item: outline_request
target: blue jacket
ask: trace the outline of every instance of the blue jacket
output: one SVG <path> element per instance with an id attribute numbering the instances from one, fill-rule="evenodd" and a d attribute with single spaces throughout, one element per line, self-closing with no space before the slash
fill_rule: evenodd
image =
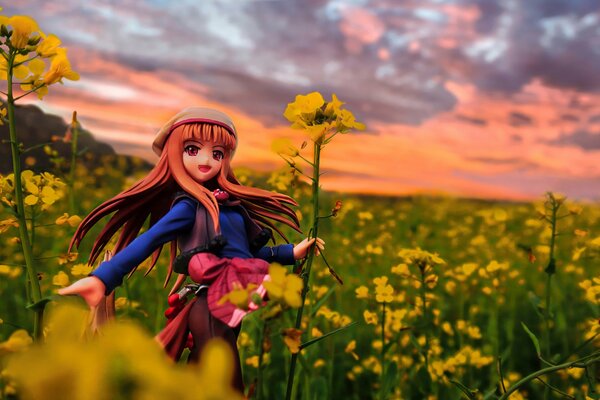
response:
<path id="1" fill-rule="evenodd" d="M 128 274 L 138 265 L 151 255 L 159 246 L 190 234 L 196 219 L 197 201 L 188 196 L 176 198 L 174 205 L 164 216 L 145 232 L 140 235 L 126 247 L 113 256 L 111 260 L 103 262 L 90 274 L 99 278 L 106 285 L 106 295 L 111 292 L 122 283 L 123 277 Z M 271 247 L 264 246 L 258 249 L 252 249 L 248 237 L 245 216 L 246 212 L 241 205 L 220 205 L 219 220 L 222 235 L 227 241 L 225 245 L 217 255 L 226 258 L 259 258 L 269 262 L 276 262 L 286 265 L 292 265 L 295 261 L 293 254 L 293 244 L 287 244 Z"/>

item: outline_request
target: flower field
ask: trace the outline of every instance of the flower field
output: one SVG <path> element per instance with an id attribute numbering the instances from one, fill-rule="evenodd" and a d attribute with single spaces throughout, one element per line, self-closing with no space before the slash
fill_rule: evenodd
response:
<path id="1" fill-rule="evenodd" d="M 245 319 L 239 341 L 246 386 L 263 398 L 283 398 L 290 355 L 295 346 L 356 322 L 351 326 L 300 350 L 299 375 L 294 387 L 297 398 L 355 398 L 441 399 L 468 398 L 463 390 L 472 390 L 474 398 L 495 398 L 526 376 L 547 366 L 571 362 L 599 351 L 598 273 L 600 206 L 589 204 L 577 204 L 550 194 L 536 203 L 499 203 L 443 197 L 377 198 L 325 193 L 320 202 L 331 209 L 339 199 L 343 203 L 336 216 L 322 222 L 320 235 L 326 242 L 325 259 L 344 281 L 342 286 L 329 272 L 321 257 L 315 260 L 300 338 L 291 333 L 295 309 L 266 319 L 267 309 L 255 312 Z M 64 216 L 68 203 L 65 188 L 54 175 L 42 177 L 24 171 L 25 187 L 29 196 L 40 194 L 40 202 L 30 205 L 34 224 L 34 248 L 42 293 L 51 300 L 49 309 L 66 302 L 53 293 L 89 272 L 85 263 L 91 240 L 86 241 L 76 254 L 65 254 L 78 217 L 132 183 L 137 178 L 122 175 L 118 157 L 92 172 L 77 168 L 75 184 L 76 212 Z M 8 397 L 26 383 L 12 381 L 7 355 L 24 353 L 30 336 L 18 337 L 19 328 L 32 332 L 32 314 L 28 311 L 23 260 L 13 219 L 5 212 L 0 223 L 4 246 L 0 250 L 1 265 L 0 347 L 3 357 L 3 394 Z M 132 354 L 146 351 L 150 337 L 163 327 L 168 289 L 162 288 L 169 254 L 163 254 L 157 268 L 144 277 L 144 264 L 116 293 L 117 321 L 132 321 L 136 327 L 123 323 L 121 335 L 129 335 Z M 567 395 L 577 399 L 593 398 L 599 365 L 593 363 L 584 368 L 564 368 L 539 378 L 555 389 L 550 389 L 537 378 L 520 387 L 510 398 L 543 398 L 548 389 L 550 398 Z M 54 369 L 59 353 L 74 352 L 68 363 L 75 367 L 53 375 L 57 382 L 44 382 L 47 388 L 61 386 L 60 380 L 87 380 L 85 372 L 94 364 L 94 344 L 72 344 L 80 349 L 62 350 L 35 358 L 25 373 L 34 376 Z M 303 216 L 310 212 L 310 187 L 299 182 L 292 187 L 283 173 L 267 177 L 241 170 L 237 173 L 246 183 L 278 190 L 287 189 L 300 203 L 299 210 Z M 554 240 L 548 213 L 553 199 L 559 202 Z M 119 388 L 124 377 L 106 376 L 108 387 Z M 157 355 L 152 359 L 158 372 L 168 362 Z M 543 362 L 536 354 L 536 347 L 525 327 L 538 339 Z M 2 177 L 2 194 L 5 198 L 11 177 Z M 53 202 L 44 201 L 45 187 L 53 188 Z M 547 274 L 551 251 L 555 259 L 553 275 Z M 143 386 L 146 379 L 131 373 L 129 379 Z M 68 344 L 50 341 L 45 345 L 69 348 Z M 550 313 L 546 313 L 546 299 L 550 298 Z M 501 360 L 502 382 L 499 373 L 498 356 Z M 104 346 L 112 344 L 107 333 Z M 292 241 L 299 235 L 287 232 Z"/>

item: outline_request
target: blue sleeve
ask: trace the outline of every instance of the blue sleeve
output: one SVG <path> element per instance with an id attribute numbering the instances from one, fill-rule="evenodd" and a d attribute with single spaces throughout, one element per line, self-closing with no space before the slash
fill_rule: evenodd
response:
<path id="1" fill-rule="evenodd" d="M 257 251 L 254 255 L 256 257 L 264 260 L 270 263 L 275 262 L 279 263 L 283 265 L 295 265 L 295 260 L 293 252 L 294 244 L 284 244 L 279 246 L 270 247 L 266 246 Z"/>
<path id="2" fill-rule="evenodd" d="M 122 283 L 123 277 L 132 271 L 134 267 L 138 265 L 147 258 L 160 246 L 175 239 L 181 233 L 188 231 L 193 227 L 195 220 L 196 204 L 190 199 L 184 198 L 173 206 L 164 216 L 145 232 L 139 236 L 126 247 L 114 255 L 112 259 L 101 263 L 98 268 L 91 273 L 92 276 L 96 276 L 105 284 L 107 295 Z"/>

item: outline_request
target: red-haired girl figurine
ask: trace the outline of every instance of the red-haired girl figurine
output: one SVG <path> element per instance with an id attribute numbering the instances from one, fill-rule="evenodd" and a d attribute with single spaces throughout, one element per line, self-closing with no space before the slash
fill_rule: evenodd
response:
<path id="1" fill-rule="evenodd" d="M 178 291 L 187 275 L 198 285 L 195 297 L 157 337 L 172 358 L 179 359 L 190 331 L 193 338 L 190 360 L 197 361 L 206 342 L 215 335 L 226 340 L 235 354 L 235 371 L 233 384 L 238 390 L 244 391 L 236 342 L 242 318 L 248 312 L 228 302 L 218 302 L 222 297 L 236 287 L 255 284 L 259 295 L 265 294 L 261 284 L 268 275 L 269 261 L 289 265 L 304 257 L 314 244 L 317 252 L 325 245 L 320 238 L 305 239 L 297 245 L 287 244 L 271 247 L 265 246 L 272 236 L 271 229 L 283 235 L 273 222 L 277 221 L 299 231 L 298 219 L 290 206 L 297 206 L 289 196 L 241 185 L 229 166 L 237 145 L 237 132 L 231 119 L 221 111 L 193 106 L 178 113 L 159 131 L 153 143 L 153 150 L 161 157 L 150 173 L 132 187 L 100 205 L 83 220 L 74 235 L 70 246 L 79 246 L 82 239 L 99 220 L 108 215 L 112 216 L 93 244 L 89 262 L 94 263 L 112 237 L 120 229 L 113 258 L 100 264 L 92 274 L 59 291 L 62 295 L 77 294 L 93 309 L 122 282 L 124 276 L 135 270 L 140 263 L 151 255 L 153 268 L 165 243 L 171 243 L 171 260 L 165 286 L 173 271 L 180 274 L 171 294 Z M 137 236 L 148 217 L 150 228 Z"/>

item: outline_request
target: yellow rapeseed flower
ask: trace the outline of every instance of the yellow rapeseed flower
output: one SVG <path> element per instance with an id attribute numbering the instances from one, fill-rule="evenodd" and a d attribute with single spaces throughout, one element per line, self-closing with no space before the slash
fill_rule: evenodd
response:
<path id="1" fill-rule="evenodd" d="M 360 286 L 355 290 L 356 294 L 356 297 L 360 299 L 364 298 L 368 298 L 368 288 L 365 286 Z"/>
<path id="2" fill-rule="evenodd" d="M 359 360 L 359 356 L 355 353 L 356 347 L 356 340 L 353 340 L 349 342 L 345 349 L 345 352 L 351 355 L 354 359 L 358 361 Z"/>
<path id="3" fill-rule="evenodd" d="M 59 271 L 57 275 L 54 276 L 52 281 L 55 286 L 65 287 L 65 286 L 69 285 L 70 281 L 68 276 L 65 272 L 61 271 Z"/>
<path id="4" fill-rule="evenodd" d="M 0 222 L 0 234 L 6 232 L 9 228 L 14 227 L 18 227 L 19 225 L 17 219 L 13 218 L 14 217 L 10 217 L 1 221 Z"/>
<path id="5" fill-rule="evenodd" d="M 253 367 L 254 368 L 258 368 L 259 364 L 259 357 L 258 355 L 254 355 L 256 356 L 252 356 L 247 358 L 246 357 L 245 364 Z"/>
<path id="6" fill-rule="evenodd" d="M 48 86 L 58 82 L 62 83 L 62 79 L 65 78 L 74 81 L 79 80 L 79 74 L 75 72 L 71 69 L 71 65 L 66 55 L 66 49 L 57 49 L 57 53 L 52 59 L 51 64 L 49 69 L 46 73 L 43 78 L 43 83 Z"/>
<path id="7" fill-rule="evenodd" d="M 301 292 L 303 288 L 303 280 L 294 274 L 286 274 L 287 269 L 278 264 L 274 263 L 269 266 L 269 272 L 270 280 L 263 283 L 263 285 L 267 291 L 270 299 L 282 302 L 293 308 L 299 308 L 302 304 Z"/>
<path id="8" fill-rule="evenodd" d="M 36 32 L 43 36 L 36 21 L 32 18 L 28 16 L 22 16 L 19 15 L 10 17 L 0 16 L 0 24 L 4 25 L 8 28 L 12 28 L 12 34 L 10 38 L 10 41 L 13 46 L 18 49 L 24 49 L 28 44 L 29 40 L 36 36 L 31 36 Z"/>
<path id="9" fill-rule="evenodd" d="M 303 128 L 311 124 L 316 115 L 317 110 L 323 106 L 325 102 L 321 94 L 317 92 L 313 92 L 306 95 L 297 95 L 294 102 L 288 104 L 284 113 L 284 117 L 293 123 L 292 127 L 299 128 Z"/>
<path id="10" fill-rule="evenodd" d="M 50 34 L 41 41 L 36 48 L 36 51 L 38 55 L 44 58 L 55 56 L 60 45 L 62 41 L 58 37 L 53 34 Z"/>
<path id="11" fill-rule="evenodd" d="M 403 276 L 409 276 L 410 274 L 409 268 L 407 264 L 403 263 L 397 265 L 392 267 L 391 270 L 392 273 Z"/>
<path id="12" fill-rule="evenodd" d="M 292 354 L 296 354 L 300 351 L 301 339 L 302 331 L 294 328 L 288 328 L 284 329 L 282 333 L 284 338 L 284 342 Z"/>
<path id="13" fill-rule="evenodd" d="M 20 352 L 24 350 L 31 345 L 33 341 L 26 330 L 20 329 L 12 333 L 8 340 L 0 343 L 0 354 L 7 353 L 11 353 Z"/>
<path id="14" fill-rule="evenodd" d="M 382 277 L 377 277 L 373 279 L 374 284 L 376 285 L 375 290 L 376 297 L 376 301 L 382 303 L 389 303 L 393 301 L 394 290 L 392 286 L 387 284 L 388 280 L 388 276 L 380 276 Z"/>
<path id="15" fill-rule="evenodd" d="M 364 319 L 367 324 L 371 324 L 376 325 L 378 324 L 378 316 L 376 313 L 365 310 L 363 314 Z"/>

